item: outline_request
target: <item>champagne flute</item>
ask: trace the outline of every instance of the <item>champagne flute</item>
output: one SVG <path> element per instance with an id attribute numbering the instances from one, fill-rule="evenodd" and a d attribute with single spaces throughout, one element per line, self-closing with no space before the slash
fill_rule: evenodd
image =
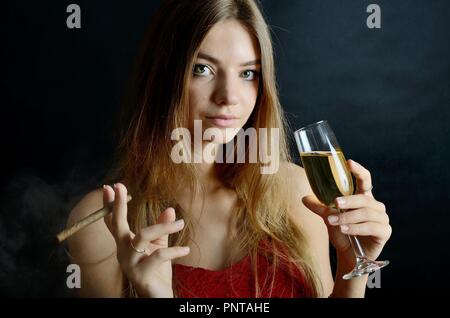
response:
<path id="1" fill-rule="evenodd" d="M 298 130 L 294 133 L 303 166 L 306 172 L 309 183 L 316 197 L 324 204 L 335 209 L 334 201 L 336 197 L 352 195 L 355 191 L 351 174 L 347 168 L 346 161 L 342 150 L 338 143 L 333 131 L 329 125 L 327 120 L 323 120 L 318 122 L 304 127 Z M 353 250 L 356 258 L 356 264 L 354 269 L 350 272 L 344 275 L 343 279 L 349 279 L 371 273 L 382 268 L 389 264 L 389 261 L 375 261 L 367 258 L 357 237 L 348 235 Z M 339 213 L 343 213 L 346 211 L 338 209 Z"/>

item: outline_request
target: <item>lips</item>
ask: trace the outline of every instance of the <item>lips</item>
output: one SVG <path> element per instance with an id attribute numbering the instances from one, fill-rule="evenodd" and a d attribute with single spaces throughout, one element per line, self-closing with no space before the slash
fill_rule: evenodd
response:
<path id="1" fill-rule="evenodd" d="M 210 118 L 226 119 L 236 119 L 238 118 L 232 115 L 224 115 L 226 114 L 222 115 L 208 116 L 205 117 Z"/>
<path id="2" fill-rule="evenodd" d="M 215 116 L 206 116 L 207 119 L 213 124 L 220 127 L 228 127 L 233 126 L 237 119 L 238 118 L 232 115 L 217 115 Z"/>

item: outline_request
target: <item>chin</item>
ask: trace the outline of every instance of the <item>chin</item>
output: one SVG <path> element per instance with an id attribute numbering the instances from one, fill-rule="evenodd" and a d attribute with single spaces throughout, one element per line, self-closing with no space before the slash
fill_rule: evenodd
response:
<path id="1" fill-rule="evenodd" d="M 233 140 L 233 139 L 235 135 L 231 136 L 223 137 L 222 140 L 214 141 L 213 142 L 217 144 L 226 144 Z"/>
<path id="2" fill-rule="evenodd" d="M 206 139 L 216 144 L 225 144 L 231 141 L 236 136 L 238 132 L 241 128 L 228 127 L 226 128 L 220 127 L 216 127 L 212 126 L 214 127 L 208 127 L 204 132 Z M 214 138 L 210 138 L 211 136 L 212 134 Z"/>

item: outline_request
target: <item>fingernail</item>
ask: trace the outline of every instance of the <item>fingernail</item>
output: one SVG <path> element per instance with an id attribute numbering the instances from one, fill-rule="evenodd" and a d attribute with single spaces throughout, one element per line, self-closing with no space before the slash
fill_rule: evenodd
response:
<path id="1" fill-rule="evenodd" d="M 105 190 L 106 189 L 106 185 L 103 185 L 103 189 Z"/>
<path id="2" fill-rule="evenodd" d="M 339 206 L 341 207 L 345 206 L 346 202 L 345 198 L 341 197 L 337 197 L 339 198 L 336 198 L 336 200 Z"/>
<path id="3" fill-rule="evenodd" d="M 334 215 L 330 215 L 329 217 L 328 215 L 328 219 L 329 223 L 334 224 L 336 224 L 339 218 L 338 216 Z"/>
<path id="4" fill-rule="evenodd" d="M 349 229 L 348 225 L 341 225 L 340 228 L 342 232 L 347 232 Z"/>
<path id="5" fill-rule="evenodd" d="M 117 184 L 115 182 L 113 185 L 114 189 L 117 189 Z"/>
<path id="6" fill-rule="evenodd" d="M 190 247 L 189 247 L 185 246 L 187 247 L 182 247 L 182 251 L 185 253 L 188 253 L 190 251 Z"/>
<path id="7" fill-rule="evenodd" d="M 184 219 L 180 219 L 174 222 L 177 227 L 181 227 L 184 226 Z"/>

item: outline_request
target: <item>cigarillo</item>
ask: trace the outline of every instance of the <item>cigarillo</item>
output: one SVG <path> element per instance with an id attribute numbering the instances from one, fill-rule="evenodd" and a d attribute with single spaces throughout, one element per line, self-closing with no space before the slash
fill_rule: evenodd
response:
<path id="1" fill-rule="evenodd" d="M 102 208 L 96 211 L 67 228 L 56 235 L 59 244 L 83 228 L 97 221 L 112 212 L 112 207 L 113 201 L 107 206 Z M 128 193 L 127 198 L 127 203 L 133 198 Z"/>

